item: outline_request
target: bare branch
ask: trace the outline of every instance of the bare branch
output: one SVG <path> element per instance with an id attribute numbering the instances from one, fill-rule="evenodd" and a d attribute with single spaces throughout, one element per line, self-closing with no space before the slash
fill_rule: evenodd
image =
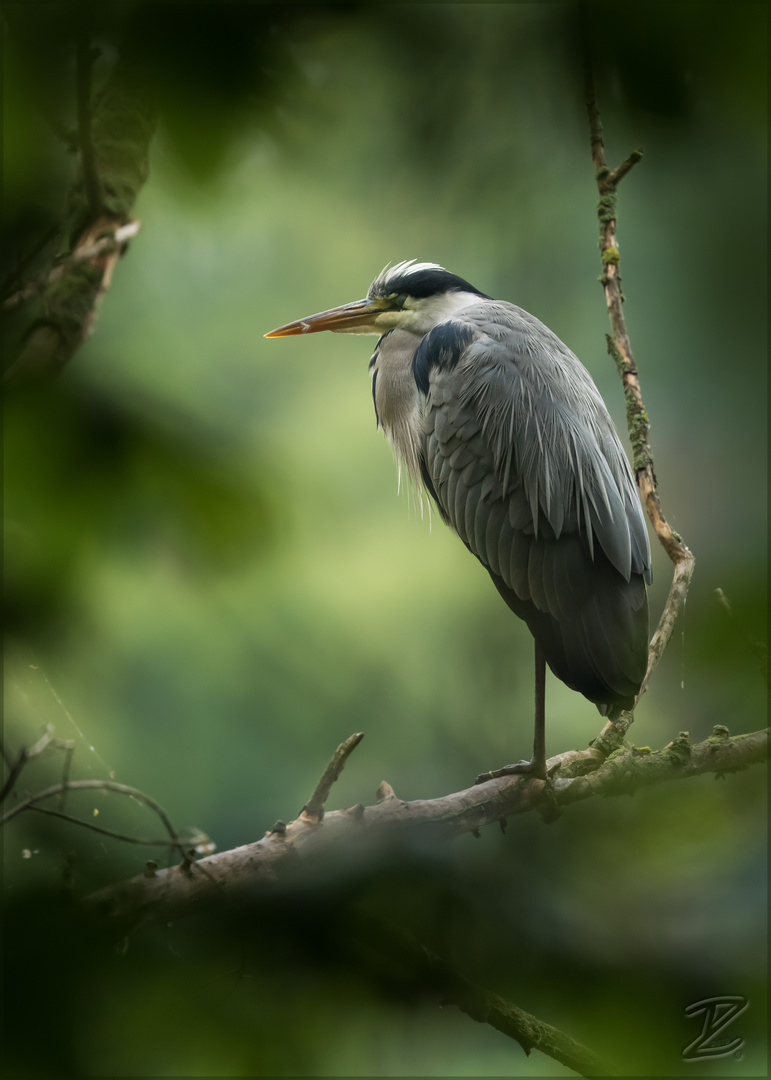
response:
<path id="1" fill-rule="evenodd" d="M 29 756 L 27 748 L 22 748 L 15 761 L 10 764 L 9 774 L 0 793 L 0 802 L 4 801 L 12 790 L 28 760 Z"/>
<path id="2" fill-rule="evenodd" d="M 174 846 L 180 846 L 178 836 L 165 812 L 156 801 L 138 789 L 112 781 L 92 780 L 81 780 L 56 784 L 41 791 L 23 801 L 8 811 L 0 820 L 0 825 L 3 825 L 25 811 L 35 807 L 37 803 L 58 794 L 62 794 L 66 791 L 92 790 L 110 791 L 130 796 L 145 804 L 157 814 L 167 831 Z"/>
<path id="3" fill-rule="evenodd" d="M 364 737 L 363 733 L 354 733 L 338 746 L 310 799 L 303 809 L 302 814 L 312 821 L 319 821 L 323 816 L 323 809 L 332 787 L 341 774 L 348 758 Z"/>
<path id="4" fill-rule="evenodd" d="M 685 734 L 658 753 L 625 747 L 606 760 L 599 749 L 572 751 L 548 760 L 548 772 L 556 778 L 550 783 L 524 776 L 502 777 L 437 799 L 404 801 L 388 790 L 377 804 L 327 812 L 319 823 L 302 814 L 295 820 L 270 831 L 258 841 L 205 858 L 192 865 L 206 873 L 192 876 L 179 867 L 163 870 L 151 878 L 139 876 L 94 894 L 90 900 L 110 916 L 132 923 L 189 910 L 206 902 L 213 894 L 211 886 L 216 884 L 217 894 L 274 881 L 280 872 L 312 853 L 333 853 L 361 843 L 367 846 L 410 830 L 422 830 L 440 842 L 518 814 L 535 810 L 553 817 L 555 810 L 592 796 L 628 794 L 642 787 L 710 772 L 720 776 L 767 759 L 768 731 L 732 737 L 721 727 L 708 739 L 693 747 Z"/>
<path id="5" fill-rule="evenodd" d="M 69 765 L 74 748 L 74 742 L 59 740 L 53 737 L 53 726 L 49 724 L 40 739 L 30 747 L 22 747 L 15 761 L 11 760 L 3 747 L 3 755 L 9 768 L 9 775 L 0 792 L 0 804 L 8 797 L 25 766 L 34 758 L 40 756 L 50 745 L 65 752 L 65 782 L 69 771 Z"/>
<path id="6" fill-rule="evenodd" d="M 693 556 L 675 561 L 673 576 L 666 602 L 655 631 L 649 644 L 648 665 L 638 698 L 645 692 L 652 673 L 666 648 L 672 634 L 677 618 L 685 603 L 694 567 Z"/>
<path id="7" fill-rule="evenodd" d="M 115 839 L 128 843 L 145 846 L 151 846 L 181 848 L 184 846 L 181 840 L 174 841 L 168 837 L 157 839 L 141 838 L 117 832 L 75 817 L 60 811 L 53 810 L 35 805 L 31 805 L 26 808 L 29 812 L 38 813 L 58 818 L 78 826 Z"/>

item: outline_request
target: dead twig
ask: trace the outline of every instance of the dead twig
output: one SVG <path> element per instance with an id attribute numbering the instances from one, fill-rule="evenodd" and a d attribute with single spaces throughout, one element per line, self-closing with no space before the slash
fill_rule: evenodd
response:
<path id="1" fill-rule="evenodd" d="M 320 821 L 324 813 L 323 809 L 332 787 L 342 773 L 348 758 L 364 737 L 363 733 L 354 733 L 338 746 L 314 791 L 310 799 L 301 812 L 309 821 Z"/>
<path id="2" fill-rule="evenodd" d="M 0 802 L 4 801 L 12 790 L 25 766 L 50 746 L 65 751 L 62 782 L 34 794 L 7 811 L 0 821 L 0 827 L 23 812 L 34 812 L 52 816 L 117 840 L 140 845 L 169 847 L 178 850 L 186 864 L 194 863 L 196 854 L 208 853 L 215 849 L 208 837 L 194 829 L 178 834 L 165 813 L 157 802 L 137 789 L 111 781 L 90 780 L 70 781 L 69 776 L 75 743 L 53 738 L 53 727 L 49 724 L 44 734 L 33 746 L 22 748 L 15 760 L 11 760 L 3 747 L 3 753 L 9 768 L 9 774 L 0 793 Z M 65 813 L 64 808 L 67 792 L 79 790 L 102 790 L 128 795 L 145 804 L 159 816 L 169 835 L 164 839 L 140 838 L 105 828 Z M 60 810 L 53 810 L 39 806 L 38 803 L 56 795 L 60 796 Z"/>
<path id="3" fill-rule="evenodd" d="M 191 848 L 179 837 L 175 842 L 168 837 L 155 839 L 135 837 L 99 826 L 91 822 L 76 818 L 68 814 L 35 805 L 31 805 L 26 808 L 29 812 L 38 813 L 58 818 L 81 827 L 123 842 L 144 846 L 150 846 L 182 848 L 187 852 Z"/>
<path id="4" fill-rule="evenodd" d="M 0 820 L 0 825 L 4 825 L 23 812 L 36 807 L 37 803 L 56 795 L 71 791 L 93 790 L 108 791 L 130 796 L 146 805 L 157 814 L 167 831 L 174 846 L 180 846 L 178 836 L 165 812 L 156 801 L 138 789 L 112 781 L 92 780 L 79 780 L 55 784 L 27 798 L 6 812 Z"/>
<path id="5" fill-rule="evenodd" d="M 39 756 L 50 746 L 65 751 L 64 780 L 67 781 L 72 754 L 74 750 L 74 743 L 70 741 L 59 740 L 54 738 L 52 725 L 47 725 L 45 732 L 36 743 L 29 747 L 22 747 L 14 762 L 9 756 L 3 747 L 3 755 L 9 768 L 9 774 L 0 792 L 0 803 L 4 802 L 12 790 L 25 766 L 33 759 Z"/>

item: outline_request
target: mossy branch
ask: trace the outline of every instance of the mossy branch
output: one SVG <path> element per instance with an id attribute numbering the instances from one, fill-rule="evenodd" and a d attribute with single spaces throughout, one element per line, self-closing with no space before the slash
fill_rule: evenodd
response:
<path id="1" fill-rule="evenodd" d="M 768 759 L 768 730 L 733 737 L 720 725 L 709 739 L 694 746 L 685 732 L 659 752 L 623 745 L 606 758 L 598 748 L 568 752 L 548 761 L 550 783 L 522 776 L 505 777 L 436 799 L 405 801 L 398 798 L 389 784 L 381 783 L 376 804 L 312 815 L 303 810 L 292 823 L 278 823 L 258 841 L 162 871 L 150 863 L 143 874 L 93 894 L 86 903 L 122 932 L 144 921 L 164 920 L 242 897 L 249 903 L 255 889 L 272 887 L 304 870 L 312 876 L 321 865 L 352 851 L 372 853 L 378 845 L 420 836 L 438 843 L 517 814 L 535 810 L 550 820 L 567 805 L 592 797 L 631 794 L 642 787 L 708 773 L 721 777 Z M 585 1076 L 615 1075 L 594 1053 L 564 1033 L 495 994 L 471 982 L 400 931 L 380 923 L 364 928 L 367 952 L 382 948 L 383 933 L 387 936 L 385 955 L 414 981 L 416 977 L 445 1004 L 455 1004 L 472 1018 L 490 1025 L 521 1044 L 527 1053 L 536 1048 Z M 329 789 L 330 768 L 336 777 L 345 760 L 361 739 L 356 734 L 340 746 L 316 791 Z M 349 925 L 347 939 L 356 938 L 357 928 Z"/>
<path id="2" fill-rule="evenodd" d="M 768 759 L 768 730 L 732 737 L 722 725 L 704 742 L 693 745 L 684 733 L 658 753 L 623 745 L 608 757 L 597 746 L 581 751 L 569 751 L 548 760 L 549 782 L 522 776 L 503 777 L 435 799 L 406 801 L 397 797 L 390 785 L 381 785 L 376 804 L 328 812 L 318 820 L 303 812 L 288 825 L 282 822 L 253 843 L 209 856 L 192 865 L 193 873 L 181 873 L 178 867 L 162 870 L 150 878 L 142 875 L 94 894 L 90 901 L 108 917 L 132 923 L 194 909 L 222 890 L 229 892 L 274 881 L 284 868 L 297 867 L 297 861 L 317 852 L 333 853 L 351 845 L 364 844 L 369 848 L 379 841 L 417 830 L 441 842 L 519 814 L 535 811 L 551 819 L 566 805 L 592 796 L 630 794 L 640 788 L 708 773 L 724 775 Z"/>
<path id="3" fill-rule="evenodd" d="M 30 328 L 19 356 L 4 375 L 4 382 L 12 384 L 54 377 L 67 364 L 93 327 L 97 304 L 110 285 L 112 273 L 126 242 L 117 242 L 118 233 L 129 223 L 135 200 L 148 175 L 148 149 L 154 129 L 154 112 L 135 61 L 120 56 L 90 115 L 90 58 L 87 41 L 78 40 L 78 85 L 79 149 L 78 165 L 68 201 L 67 219 L 63 232 L 69 241 L 69 254 L 48 273 L 10 298 L 5 307 L 13 307 L 40 294 L 40 314 Z"/>
<path id="4" fill-rule="evenodd" d="M 389 957 L 392 966 L 395 962 L 413 984 L 417 982 L 445 1005 L 454 1005 L 475 1021 L 489 1025 L 517 1042 L 528 1056 L 534 1048 L 585 1077 L 617 1075 L 595 1053 L 562 1031 L 545 1022 L 506 999 L 467 979 L 445 961 L 403 931 L 381 919 L 367 919 L 353 930 L 365 943 L 369 952 L 375 944 L 380 953 Z"/>
<path id="5" fill-rule="evenodd" d="M 694 556 L 680 535 L 671 528 L 662 511 L 649 436 L 649 416 L 643 401 L 639 376 L 624 316 L 620 271 L 620 253 L 617 238 L 617 191 L 619 183 L 642 158 L 642 150 L 635 150 L 616 169 L 609 169 L 605 159 L 604 135 L 595 86 L 589 31 L 585 16 L 583 24 L 585 89 L 586 108 L 589 124 L 590 146 L 599 196 L 597 208 L 602 272 L 599 279 L 603 288 L 612 333 L 606 336 L 608 351 L 615 363 L 621 379 L 625 398 L 628 431 L 632 448 L 634 472 L 644 507 L 658 538 L 674 565 L 673 578 L 665 606 L 649 646 L 647 671 L 638 698 L 644 693 L 653 672 L 670 639 L 678 615 L 684 605 L 695 564 Z M 633 720 L 630 713 L 627 725 Z"/>

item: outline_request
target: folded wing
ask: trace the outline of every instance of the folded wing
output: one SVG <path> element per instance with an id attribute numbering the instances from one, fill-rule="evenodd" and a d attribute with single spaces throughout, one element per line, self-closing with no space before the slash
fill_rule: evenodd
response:
<path id="1" fill-rule="evenodd" d="M 650 582 L 650 553 L 645 523 L 629 465 L 601 398 L 586 370 L 562 342 L 534 317 L 508 303 L 475 304 L 427 334 L 414 358 L 426 386 L 422 472 L 443 517 L 485 566 L 509 608 L 526 621 L 556 676 L 611 715 L 632 704 L 646 670 L 648 635 L 646 582 Z"/>

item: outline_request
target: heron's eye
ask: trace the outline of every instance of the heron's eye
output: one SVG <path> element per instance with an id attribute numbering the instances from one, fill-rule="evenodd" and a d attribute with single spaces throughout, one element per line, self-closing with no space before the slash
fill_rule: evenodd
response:
<path id="1" fill-rule="evenodd" d="M 403 308 L 408 297 L 408 294 L 400 293 L 401 294 L 396 294 L 390 298 L 389 298 L 393 306 L 393 308 L 399 310 Z"/>

